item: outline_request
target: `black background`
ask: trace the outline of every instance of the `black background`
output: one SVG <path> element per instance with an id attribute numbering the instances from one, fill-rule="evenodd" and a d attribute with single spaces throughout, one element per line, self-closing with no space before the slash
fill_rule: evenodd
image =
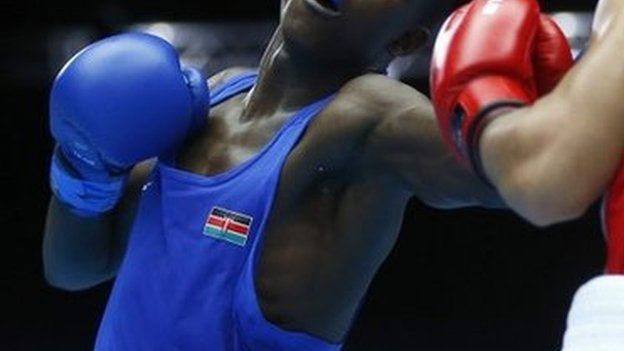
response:
<path id="1" fill-rule="evenodd" d="M 376 279 L 349 340 L 346 350 L 492 350 L 553 351 L 558 349 L 564 328 L 566 312 L 575 288 L 602 270 L 604 244 L 600 233 L 597 206 L 582 220 L 544 230 L 533 228 L 512 214 L 502 211 L 467 210 L 446 212 L 427 209 L 414 200 L 407 210 L 400 242 Z M 48 198 L 47 169 L 52 142 L 47 129 L 47 93 L 52 77 L 48 74 L 46 56 L 48 32 L 60 27 L 86 25 L 96 28 L 99 35 L 106 35 L 119 25 L 138 21 L 175 20 L 215 21 L 249 19 L 276 19 L 278 1 L 217 0 L 201 2 L 179 0 L 169 3 L 146 1 L 83 1 L 79 4 L 65 0 L 42 2 L 27 1 L 1 4 L 0 65 L 1 136 L 4 159 L 1 174 L 1 196 L 2 268 L 0 350 L 90 350 L 110 286 L 106 285 L 86 292 L 70 293 L 54 290 L 46 285 L 41 274 L 41 235 Z M 596 1 L 547 1 L 544 5 L 547 10 L 591 10 Z"/>

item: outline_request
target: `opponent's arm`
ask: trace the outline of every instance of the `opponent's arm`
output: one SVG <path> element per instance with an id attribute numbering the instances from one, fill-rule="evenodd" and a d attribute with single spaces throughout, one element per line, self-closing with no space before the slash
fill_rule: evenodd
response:
<path id="1" fill-rule="evenodd" d="M 530 107 L 516 111 L 495 120 L 486 128 L 481 138 L 480 147 L 485 172 L 512 208 L 535 224 L 546 225 L 578 217 L 602 194 L 612 179 L 619 164 L 624 148 L 624 66 L 620 57 L 624 51 L 624 2 L 610 2 L 610 13 L 602 12 L 605 17 L 596 19 L 596 35 L 589 51 L 552 94 Z M 604 8 L 608 5 L 603 1 L 600 6 Z"/>
<path id="2" fill-rule="evenodd" d="M 478 181 L 476 174 L 483 179 L 483 173 L 474 150 L 481 128 L 487 120 L 482 118 L 489 109 L 502 107 L 511 108 L 534 101 L 538 96 L 550 92 L 572 63 L 571 54 L 564 36 L 552 20 L 540 14 L 539 7 L 534 0 L 522 0 L 494 3 L 484 0 L 477 0 L 455 12 L 444 25 L 435 47 L 432 68 L 432 92 L 443 139 L 451 147 L 447 153 L 433 129 L 432 112 L 423 108 L 426 104 L 413 97 L 414 93 L 398 86 L 378 88 L 390 101 L 385 108 L 377 113 L 385 116 L 371 135 L 373 150 L 383 150 L 376 158 L 392 164 L 388 169 L 397 173 L 400 179 L 423 200 L 438 207 L 452 207 L 481 204 L 491 206 L 500 205 L 497 193 Z M 464 164 L 465 168 L 453 163 L 451 153 Z M 478 171 L 472 174 L 469 169 Z"/>

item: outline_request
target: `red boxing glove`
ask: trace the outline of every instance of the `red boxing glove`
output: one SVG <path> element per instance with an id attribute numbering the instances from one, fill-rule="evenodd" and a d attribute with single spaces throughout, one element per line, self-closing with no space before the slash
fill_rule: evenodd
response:
<path id="1" fill-rule="evenodd" d="M 532 59 L 537 90 L 538 97 L 544 96 L 552 91 L 571 68 L 574 62 L 572 55 L 572 50 L 565 36 L 557 24 L 548 16 L 542 14 L 535 40 Z"/>
<path id="2" fill-rule="evenodd" d="M 619 170 L 615 179 L 604 198 L 602 210 L 603 229 L 607 242 L 607 257 L 606 274 L 624 274 L 624 160 Z"/>
<path id="3" fill-rule="evenodd" d="M 476 0 L 458 10 L 447 19 L 436 41 L 431 70 L 431 92 L 440 128 L 444 139 L 460 162 L 470 167 L 483 177 L 478 149 L 479 137 L 488 120 L 484 117 L 501 108 L 514 108 L 533 103 L 537 98 L 551 91 L 572 65 L 571 50 L 564 35 L 553 21 L 541 14 L 537 0 Z"/>

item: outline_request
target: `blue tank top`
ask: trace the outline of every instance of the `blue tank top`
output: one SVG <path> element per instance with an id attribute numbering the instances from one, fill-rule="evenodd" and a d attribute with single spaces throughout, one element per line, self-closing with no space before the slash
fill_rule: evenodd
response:
<path id="1" fill-rule="evenodd" d="M 303 333 L 285 331 L 267 321 L 260 310 L 255 290 L 254 274 L 263 236 L 285 160 L 315 116 L 330 102 L 330 96 L 302 109 L 290 118 L 268 144 L 255 156 L 241 165 L 218 175 L 207 177 L 180 170 L 163 161 L 158 162 L 144 187 L 125 257 L 115 282 L 99 331 L 95 347 L 99 351 L 154 351 L 158 350 L 203 351 L 279 351 L 283 350 L 314 351 L 340 350 L 341 345 L 332 344 Z M 211 99 L 213 106 L 250 89 L 256 81 L 256 73 L 239 76 L 213 91 Z"/>

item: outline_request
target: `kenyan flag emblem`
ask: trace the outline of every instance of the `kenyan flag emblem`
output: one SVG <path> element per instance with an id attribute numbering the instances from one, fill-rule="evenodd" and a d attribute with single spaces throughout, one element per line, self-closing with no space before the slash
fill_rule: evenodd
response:
<path id="1" fill-rule="evenodd" d="M 250 216 L 238 213 L 233 211 L 218 207 L 213 207 L 205 223 L 203 234 L 216 239 L 226 241 L 239 246 L 245 246 L 250 230 L 253 218 Z"/>

